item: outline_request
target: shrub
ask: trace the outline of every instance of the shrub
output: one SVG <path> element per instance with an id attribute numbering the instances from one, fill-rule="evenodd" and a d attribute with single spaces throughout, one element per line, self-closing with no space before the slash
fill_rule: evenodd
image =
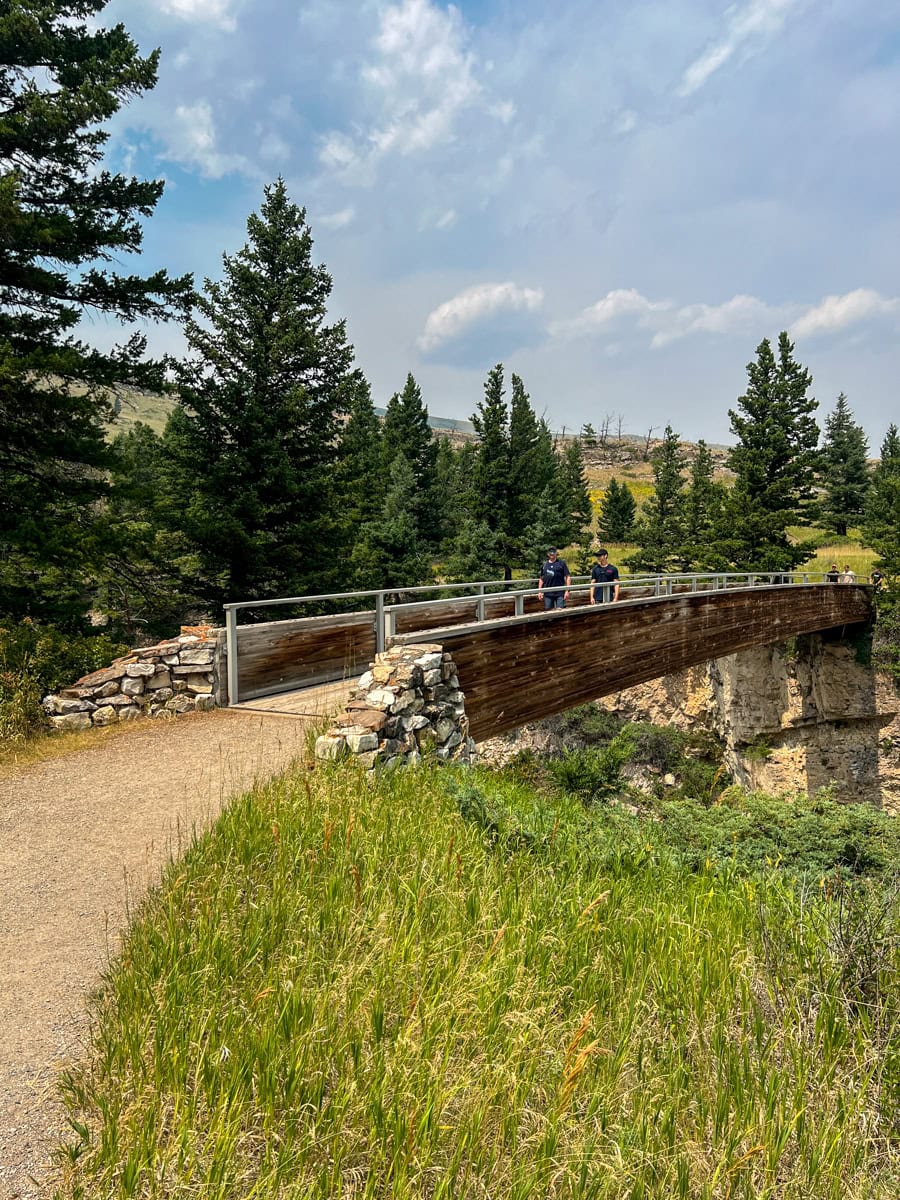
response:
<path id="1" fill-rule="evenodd" d="M 0 671 L 25 674 L 35 682 L 43 695 L 69 685 L 81 676 L 108 664 L 128 650 L 126 645 L 114 642 L 108 635 L 84 636 L 69 635 L 52 626 L 44 625 L 26 619 L 16 625 L 0 625 Z"/>
<path id="2" fill-rule="evenodd" d="M 549 777 L 560 790 L 587 803 L 603 801 L 620 791 L 623 786 L 621 771 L 623 766 L 633 755 L 632 739 L 623 733 L 603 748 L 588 747 L 569 751 L 560 759 L 551 762 L 548 766 Z"/>
<path id="3" fill-rule="evenodd" d="M 42 693 L 38 682 L 23 671 L 0 670 L 0 742 L 21 742 L 45 730 L 49 723 L 41 706 Z"/>

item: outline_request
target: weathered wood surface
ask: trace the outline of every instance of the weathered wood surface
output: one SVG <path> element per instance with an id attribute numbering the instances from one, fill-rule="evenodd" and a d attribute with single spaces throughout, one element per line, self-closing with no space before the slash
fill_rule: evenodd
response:
<path id="1" fill-rule="evenodd" d="M 240 626 L 237 630 L 238 669 L 238 699 L 242 701 L 306 686 L 357 676 L 365 670 L 375 656 L 374 613 L 350 613 Z"/>
<path id="2" fill-rule="evenodd" d="M 375 655 L 374 611 L 368 611 L 239 626 L 237 632 L 240 701 L 358 676 L 369 666 Z M 397 635 L 476 621 L 477 597 L 466 597 L 437 609 L 416 605 L 399 608 L 396 614 Z M 514 614 L 514 592 L 485 596 L 485 616 L 494 619 Z M 543 611 L 542 602 L 536 597 L 525 597 L 525 613 Z M 586 603 L 587 597 L 572 596 L 571 604 Z"/>
<path id="3" fill-rule="evenodd" d="M 869 622 L 874 614 L 869 587 L 824 584 L 683 594 L 667 598 L 629 600 L 614 604 L 491 621 L 483 624 L 430 630 L 429 639 L 440 643 L 454 656 L 473 737 L 481 741 L 635 684 L 757 645 L 765 645 L 804 633 Z M 416 639 L 412 633 L 396 640 L 408 643 Z"/>

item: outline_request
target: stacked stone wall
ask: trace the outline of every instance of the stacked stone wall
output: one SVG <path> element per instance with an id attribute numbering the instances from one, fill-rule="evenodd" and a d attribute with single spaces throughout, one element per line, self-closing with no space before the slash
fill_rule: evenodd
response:
<path id="1" fill-rule="evenodd" d="M 108 725 L 141 717 L 171 717 L 188 712 L 205 711 L 216 707 L 222 693 L 224 666 L 224 631 L 207 626 L 183 627 L 181 635 L 149 647 L 136 648 L 107 667 L 88 674 L 60 692 L 44 698 L 43 705 L 54 727 L 61 730 L 75 730 Z"/>
<path id="2" fill-rule="evenodd" d="M 452 657 L 437 644 L 430 643 L 394 647 L 377 656 L 373 665 L 360 679 L 343 714 L 328 732 L 316 740 L 316 756 L 321 759 L 335 759 L 351 755 L 369 770 L 416 765 L 426 759 L 438 762 L 470 763 L 475 757 L 475 743 L 470 737 L 463 695 Z"/>

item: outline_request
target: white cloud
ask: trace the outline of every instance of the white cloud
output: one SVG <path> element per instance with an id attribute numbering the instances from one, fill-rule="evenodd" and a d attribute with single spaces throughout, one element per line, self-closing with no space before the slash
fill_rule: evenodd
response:
<path id="1" fill-rule="evenodd" d="M 753 43 L 754 39 L 764 39 L 780 32 L 791 10 L 799 7 L 807 0 L 748 0 L 742 5 L 734 5 L 728 11 L 728 27 L 723 37 L 712 45 L 690 64 L 685 71 L 678 89 L 679 96 L 688 96 L 703 87 L 713 74 L 723 66 L 740 50 Z"/>
<path id="2" fill-rule="evenodd" d="M 234 171 L 246 171 L 248 167 L 247 161 L 240 155 L 222 153 L 218 147 L 212 109 L 208 101 L 204 99 L 192 105 L 179 105 L 175 108 L 174 121 L 166 129 L 166 151 L 163 157 L 190 166 L 198 166 L 205 176 L 216 179 Z"/>
<path id="3" fill-rule="evenodd" d="M 850 325 L 876 317 L 900 314 L 900 298 L 887 298 L 872 290 L 861 288 L 842 295 L 832 295 L 825 298 L 817 305 L 807 310 L 791 327 L 792 336 L 812 336 L 841 330 Z"/>
<path id="4" fill-rule="evenodd" d="M 753 296 L 740 294 L 719 305 L 696 304 L 682 307 L 671 314 L 671 323 L 656 331 L 651 343 L 654 348 L 658 348 L 683 337 L 698 333 L 722 335 L 756 331 L 763 332 L 770 326 L 789 319 L 790 310 L 769 305 Z"/>
<path id="5" fill-rule="evenodd" d="M 375 57 L 362 68 L 361 77 L 373 90 L 375 116 L 352 137 L 336 130 L 322 137 L 319 159 L 322 165 L 335 171 L 349 184 L 372 185 L 375 163 L 389 155 L 414 156 L 454 141 L 461 115 L 477 106 L 505 125 L 512 121 L 516 109 L 510 101 L 491 101 L 476 76 L 476 58 L 468 48 L 468 30 L 458 9 L 451 5 L 445 8 L 431 0 L 404 0 L 382 9 L 378 34 L 371 45 Z"/>
<path id="6" fill-rule="evenodd" d="M 543 305 L 543 290 L 520 287 L 512 282 L 476 285 L 456 295 L 432 311 L 427 317 L 422 335 L 417 340 L 422 351 L 429 352 L 446 342 L 456 337 L 478 322 L 502 312 L 535 312 Z"/>
<path id="7" fill-rule="evenodd" d="M 900 298 L 887 298 L 870 289 L 858 289 L 843 295 L 828 296 L 816 305 L 806 306 L 796 303 L 772 305 L 754 296 L 739 294 L 718 305 L 699 303 L 678 307 L 666 300 L 650 300 L 635 289 L 621 289 L 612 291 L 574 318 L 551 325 L 551 333 L 561 338 L 589 336 L 621 328 L 624 318 L 630 318 L 638 328 L 653 330 L 650 346 L 658 349 L 683 338 L 699 334 L 718 336 L 745 334 L 756 337 L 770 336 L 787 326 L 794 338 L 837 332 L 851 325 L 878 317 L 900 315 Z"/>
<path id="8" fill-rule="evenodd" d="M 190 21 L 212 23 L 229 32 L 236 28 L 236 22 L 232 10 L 232 0 L 157 0 L 159 9 L 163 12 Z"/>
<path id="9" fill-rule="evenodd" d="M 339 211 L 317 217 L 313 222 L 314 226 L 319 225 L 329 229 L 338 229 L 345 228 L 353 222 L 355 215 L 355 210 L 351 205 Z"/>

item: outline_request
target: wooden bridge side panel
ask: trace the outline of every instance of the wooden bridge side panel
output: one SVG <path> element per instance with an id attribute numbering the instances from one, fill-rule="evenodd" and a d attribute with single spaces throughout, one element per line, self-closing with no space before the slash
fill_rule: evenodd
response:
<path id="1" fill-rule="evenodd" d="M 800 585 L 769 592 L 742 591 L 688 594 L 660 600 L 639 600 L 446 630 L 434 635 L 455 658 L 474 738 L 483 740 L 635 684 L 757 645 L 764 645 L 803 633 L 872 620 L 872 603 L 866 588 Z"/>
<path id="2" fill-rule="evenodd" d="M 375 654 L 374 613 L 352 613 L 242 626 L 237 631 L 239 677 L 239 699 L 244 700 L 304 686 L 358 676 L 369 666 Z"/>

